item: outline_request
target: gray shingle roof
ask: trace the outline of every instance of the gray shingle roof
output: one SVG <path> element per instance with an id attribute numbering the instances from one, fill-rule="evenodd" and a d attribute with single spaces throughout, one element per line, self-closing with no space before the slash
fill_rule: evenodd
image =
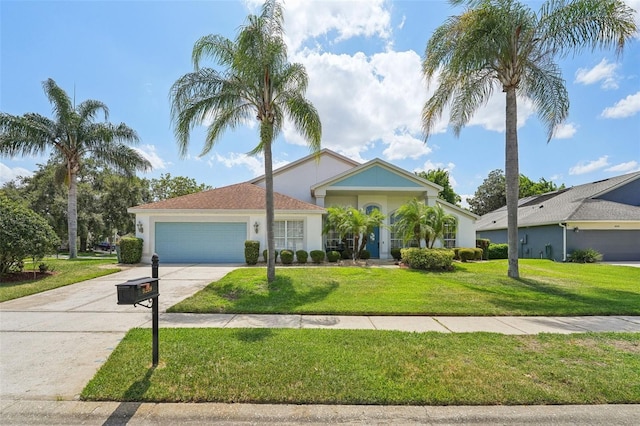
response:
<path id="1" fill-rule="evenodd" d="M 191 194 L 133 207 L 132 210 L 187 210 L 191 209 L 214 210 L 265 210 L 266 196 L 266 189 L 250 183 L 241 183 Z M 274 202 L 275 210 L 298 211 L 314 211 L 323 212 L 324 208 L 278 193 L 274 191 Z"/>
<path id="2" fill-rule="evenodd" d="M 640 221 L 640 206 L 633 200 L 628 204 L 598 198 L 614 190 L 630 184 L 640 179 L 640 171 L 595 182 L 585 184 L 537 196 L 528 197 L 519 200 L 518 219 L 518 226 L 531 226 L 572 221 Z M 507 215 L 506 206 L 484 215 L 476 222 L 478 231 L 507 228 Z"/>

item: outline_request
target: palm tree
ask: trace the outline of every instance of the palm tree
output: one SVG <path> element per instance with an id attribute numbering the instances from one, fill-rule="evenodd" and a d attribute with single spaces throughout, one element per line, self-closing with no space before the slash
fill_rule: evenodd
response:
<path id="1" fill-rule="evenodd" d="M 283 38 L 283 18 L 281 5 L 275 0 L 266 0 L 259 16 L 252 15 L 248 16 L 248 24 L 241 28 L 234 42 L 219 35 L 208 35 L 198 40 L 194 45 L 192 56 L 195 71 L 184 75 L 175 82 L 171 89 L 172 107 L 172 118 L 175 125 L 175 132 L 182 156 L 187 154 L 190 130 L 208 120 L 212 121 L 208 128 L 202 155 L 210 151 L 225 129 L 233 129 L 255 117 L 259 123 L 260 140 L 250 154 L 263 153 L 265 166 L 267 238 L 268 249 L 267 276 L 268 283 L 275 280 L 274 202 L 273 197 L 272 144 L 281 131 L 286 115 L 307 141 L 312 152 L 320 151 L 321 135 L 321 123 L 316 109 L 304 96 L 308 82 L 306 71 L 302 64 L 288 64 L 286 47 Z M 199 63 L 205 57 L 209 57 L 225 70 L 221 71 L 211 68 L 200 68 Z"/>
<path id="2" fill-rule="evenodd" d="M 449 0 L 454 5 L 465 5 L 470 8 L 458 16 L 450 17 L 444 24 L 437 28 L 426 46 L 423 72 L 428 81 L 439 73 L 439 83 L 433 95 L 425 104 L 422 117 L 425 135 L 427 139 L 445 108 L 450 105 L 450 119 L 456 137 L 469 121 L 475 111 L 486 103 L 496 89 L 500 89 L 505 93 L 506 101 L 505 133 L 506 189 L 508 223 L 508 277 L 519 278 L 517 207 L 519 188 L 517 121 L 517 96 L 531 98 L 542 122 L 547 126 L 548 143 L 556 127 L 568 117 L 569 100 L 560 69 L 555 60 L 586 49 L 615 48 L 620 55 L 625 44 L 636 32 L 633 10 L 621 0 L 547 0 L 537 14 L 516 0 Z"/>
<path id="3" fill-rule="evenodd" d="M 100 162 L 112 166 L 118 171 L 131 175 L 137 170 L 145 171 L 151 169 L 151 164 L 136 151 L 124 143 L 133 144 L 139 141 L 137 133 L 123 123 L 115 125 L 108 122 L 108 107 L 98 100 L 87 100 L 75 106 L 65 91 L 60 88 L 51 78 L 43 82 L 43 88 L 53 108 L 55 121 L 35 113 L 28 113 L 19 117 L 0 112 L 0 154 L 12 156 L 21 155 L 39 155 L 52 148 L 52 158 L 60 165 L 57 173 L 58 181 L 64 181 L 68 186 L 68 202 L 67 211 L 69 254 L 70 259 L 77 257 L 77 234 L 78 230 L 77 213 L 77 176 L 85 159 L 89 156 Z M 94 122 L 100 111 L 104 114 L 105 122 Z"/>
<path id="4" fill-rule="evenodd" d="M 438 239 L 443 240 L 446 228 L 448 224 L 456 220 L 454 216 L 447 213 L 439 203 L 434 206 L 428 208 L 427 218 L 427 222 L 431 231 L 431 241 L 429 247 L 432 248 Z"/>
<path id="5" fill-rule="evenodd" d="M 425 246 L 429 247 L 429 242 L 434 231 L 429 223 L 430 207 L 424 203 L 415 198 L 400 207 L 396 210 L 396 221 L 394 225 L 394 231 L 401 235 L 405 245 L 411 241 L 415 241 L 419 246 L 424 238 Z"/>
<path id="6" fill-rule="evenodd" d="M 353 235 L 353 259 L 358 260 L 362 251 L 366 246 L 369 236 L 373 232 L 375 228 L 381 226 L 385 217 L 377 208 L 368 213 L 362 209 L 357 209 L 353 207 L 337 206 L 332 206 L 327 209 L 327 218 L 323 232 L 326 233 L 334 229 L 339 235 L 341 241 L 349 234 Z"/>

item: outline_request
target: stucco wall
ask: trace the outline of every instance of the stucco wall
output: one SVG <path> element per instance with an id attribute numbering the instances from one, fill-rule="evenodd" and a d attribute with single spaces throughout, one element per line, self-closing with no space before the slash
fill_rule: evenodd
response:
<path id="1" fill-rule="evenodd" d="M 519 242 L 518 252 L 520 258 L 549 258 L 558 261 L 563 261 L 563 229 L 558 225 L 549 225 L 547 226 L 520 228 L 518 236 Z M 492 243 L 507 243 L 507 231 L 506 230 L 486 231 L 482 231 L 477 233 L 478 238 L 486 238 L 490 239 Z"/>

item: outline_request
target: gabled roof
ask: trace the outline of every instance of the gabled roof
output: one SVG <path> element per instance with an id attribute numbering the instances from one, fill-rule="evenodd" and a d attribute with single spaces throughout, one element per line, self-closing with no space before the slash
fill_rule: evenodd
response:
<path id="1" fill-rule="evenodd" d="M 466 209 L 456 205 L 452 204 L 445 200 L 438 198 L 435 203 L 441 204 L 443 206 L 455 211 L 460 214 L 463 214 L 474 220 L 477 220 L 481 217 L 477 215 Z"/>
<path id="2" fill-rule="evenodd" d="M 128 210 L 132 213 L 141 213 L 152 210 L 264 210 L 266 203 L 266 189 L 250 183 L 241 183 L 173 198 L 133 207 Z M 303 211 L 321 213 L 325 212 L 323 208 L 279 193 L 274 192 L 274 205 L 276 211 Z"/>
<path id="3" fill-rule="evenodd" d="M 349 178 L 364 172 L 375 167 L 380 167 L 410 182 L 416 186 L 412 189 L 417 189 L 421 187 L 430 187 L 439 192 L 444 188 L 432 182 L 426 180 L 416 175 L 378 158 L 376 158 L 368 162 L 357 166 L 353 168 L 324 181 L 317 183 L 311 187 L 312 193 L 314 193 L 316 189 L 323 187 L 329 187 L 338 184 L 342 181 L 347 181 Z"/>
<path id="4" fill-rule="evenodd" d="M 339 161 L 344 163 L 351 167 L 355 167 L 361 164 L 330 149 L 325 148 L 316 153 L 313 153 L 279 168 L 273 171 L 273 176 L 276 176 L 302 164 L 309 161 L 316 161 L 321 156 L 329 156 L 333 157 Z M 265 180 L 265 175 L 261 175 L 249 181 L 249 183 L 255 184 Z"/>
<path id="5" fill-rule="evenodd" d="M 640 207 L 635 199 L 630 199 L 629 203 L 608 200 L 603 198 L 628 185 L 638 186 L 640 182 L 640 172 L 635 172 L 544 194 L 520 199 L 518 205 L 518 227 L 553 224 L 571 221 L 640 221 Z M 478 231 L 507 228 L 507 215 L 506 206 L 484 215 L 476 223 Z M 628 193 L 635 193 L 638 191 L 632 190 Z"/>

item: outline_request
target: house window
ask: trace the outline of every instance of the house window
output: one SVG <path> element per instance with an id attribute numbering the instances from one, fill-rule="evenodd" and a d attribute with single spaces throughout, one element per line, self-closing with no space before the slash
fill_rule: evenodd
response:
<path id="1" fill-rule="evenodd" d="M 457 224 L 455 220 L 450 220 L 445 223 L 443 236 L 444 248 L 452 248 L 456 247 Z"/>
<path id="2" fill-rule="evenodd" d="M 304 221 L 298 221 L 287 220 L 283 221 L 274 221 L 274 234 L 275 246 L 277 250 L 286 249 L 294 251 L 301 250 L 304 246 Z"/>
<path id="3" fill-rule="evenodd" d="M 390 217 L 390 228 L 391 226 L 390 235 L 390 248 L 419 247 L 419 243 L 414 239 L 409 241 L 405 245 L 401 234 L 395 231 L 394 226 L 398 218 L 394 212 Z"/>

